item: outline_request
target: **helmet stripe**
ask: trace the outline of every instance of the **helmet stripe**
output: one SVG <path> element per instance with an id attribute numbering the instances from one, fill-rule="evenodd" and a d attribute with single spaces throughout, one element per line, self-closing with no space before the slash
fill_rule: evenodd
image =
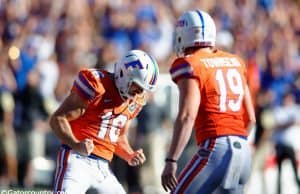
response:
<path id="1" fill-rule="evenodd" d="M 156 81 L 157 77 L 157 71 L 158 73 L 156 61 L 153 59 L 151 55 L 148 55 L 152 61 L 154 66 L 153 71 L 154 71 L 151 78 L 149 82 L 149 84 L 154 85 Z"/>
<path id="2" fill-rule="evenodd" d="M 196 12 L 199 16 L 202 24 L 202 37 L 204 41 L 204 27 L 205 29 L 204 19 L 202 13 L 198 10 L 196 10 Z"/>

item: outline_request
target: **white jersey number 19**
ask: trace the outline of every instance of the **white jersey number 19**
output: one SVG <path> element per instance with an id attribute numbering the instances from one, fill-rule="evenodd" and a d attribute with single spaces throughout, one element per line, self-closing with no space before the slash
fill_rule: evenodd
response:
<path id="1" fill-rule="evenodd" d="M 237 69 L 233 68 L 229 68 L 231 69 L 224 69 L 226 70 L 218 69 L 217 68 L 216 75 L 216 80 L 217 80 L 220 93 L 220 102 L 219 106 L 221 112 L 225 112 L 227 110 L 227 106 L 231 111 L 239 111 L 241 107 L 242 100 L 244 95 L 244 91 L 242 79 L 240 74 Z M 227 91 L 228 88 L 233 94 L 237 96 L 237 99 L 226 99 L 228 98 Z"/>

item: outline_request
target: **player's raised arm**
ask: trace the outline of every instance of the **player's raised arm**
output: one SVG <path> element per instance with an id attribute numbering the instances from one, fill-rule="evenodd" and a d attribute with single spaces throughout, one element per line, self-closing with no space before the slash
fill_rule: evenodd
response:
<path id="1" fill-rule="evenodd" d="M 84 155 L 89 155 L 91 152 L 93 148 L 93 143 L 91 140 L 87 139 L 81 142 L 78 141 L 73 134 L 70 126 L 69 121 L 73 120 L 79 117 L 84 114 L 87 105 L 76 93 L 72 92 L 70 94 L 64 101 L 54 114 L 51 116 L 50 121 L 50 125 L 55 135 L 65 144 L 66 144 L 75 150 Z"/>

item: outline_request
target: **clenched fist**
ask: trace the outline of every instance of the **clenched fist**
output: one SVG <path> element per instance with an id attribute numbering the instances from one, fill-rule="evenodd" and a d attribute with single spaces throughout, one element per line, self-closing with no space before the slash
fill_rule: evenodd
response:
<path id="1" fill-rule="evenodd" d="M 137 166 L 143 164 L 146 160 L 146 158 L 144 154 L 142 149 L 140 149 L 131 154 L 131 158 L 128 160 L 128 164 L 131 166 Z"/>
<path id="2" fill-rule="evenodd" d="M 73 147 L 74 151 L 78 152 L 80 154 L 85 156 L 89 156 L 92 152 L 94 148 L 93 140 L 91 139 L 84 139 L 84 140 L 76 144 L 77 145 Z"/>

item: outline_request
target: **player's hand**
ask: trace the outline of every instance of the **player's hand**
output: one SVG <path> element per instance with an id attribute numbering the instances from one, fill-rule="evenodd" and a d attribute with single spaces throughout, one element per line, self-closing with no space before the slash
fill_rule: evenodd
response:
<path id="1" fill-rule="evenodd" d="M 94 148 L 93 140 L 91 139 L 84 139 L 84 140 L 76 144 L 73 149 L 80 154 L 85 156 L 89 156 L 92 152 Z"/>
<path id="2" fill-rule="evenodd" d="M 177 184 L 178 184 L 177 179 L 175 175 L 177 168 L 177 163 L 173 162 L 166 162 L 165 167 L 161 176 L 161 183 L 165 191 L 167 192 L 169 191 L 167 190 L 172 191 L 176 188 Z"/>
<path id="3" fill-rule="evenodd" d="M 131 153 L 131 158 L 128 160 L 128 164 L 131 166 L 137 166 L 143 164 L 146 160 L 146 158 L 144 154 L 142 149 L 140 149 L 136 151 L 132 154 Z"/>

